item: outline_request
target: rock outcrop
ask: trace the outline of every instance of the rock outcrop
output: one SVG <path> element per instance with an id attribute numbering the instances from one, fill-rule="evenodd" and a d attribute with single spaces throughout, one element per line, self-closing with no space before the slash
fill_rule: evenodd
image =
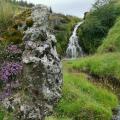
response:
<path id="1" fill-rule="evenodd" d="M 61 96 L 62 76 L 61 66 L 61 62 L 57 54 L 55 44 L 56 46 L 56 40 L 55 36 L 50 33 L 49 30 L 49 21 L 48 19 L 50 14 L 51 14 L 49 10 L 46 6 L 40 5 L 38 5 L 32 8 L 32 12 L 31 17 L 33 20 L 33 26 L 26 31 L 23 40 L 25 44 L 25 49 L 23 53 L 22 59 L 23 63 L 23 78 L 21 81 L 22 91 L 17 94 L 15 94 L 12 98 L 8 98 L 3 101 L 5 107 L 13 109 L 14 112 L 15 110 L 15 120 L 44 120 L 46 115 L 50 114 L 52 111 L 53 107 L 59 100 Z"/>

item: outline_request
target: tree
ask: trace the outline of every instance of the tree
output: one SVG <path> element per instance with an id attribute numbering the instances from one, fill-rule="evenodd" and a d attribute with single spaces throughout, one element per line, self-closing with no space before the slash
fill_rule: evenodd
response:
<path id="1" fill-rule="evenodd" d="M 50 6 L 50 13 L 52 13 L 52 8 Z"/>

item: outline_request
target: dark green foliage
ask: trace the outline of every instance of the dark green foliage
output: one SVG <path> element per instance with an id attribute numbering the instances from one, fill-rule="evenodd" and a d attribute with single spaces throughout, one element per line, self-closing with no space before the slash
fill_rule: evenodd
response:
<path id="1" fill-rule="evenodd" d="M 103 41 L 102 45 L 98 48 L 97 52 L 100 53 L 115 52 L 120 52 L 120 16 L 116 21 L 115 25 L 111 28 L 107 36 Z"/>
<path id="2" fill-rule="evenodd" d="M 80 43 L 86 53 L 94 53 L 98 47 L 100 45 L 101 45 L 103 39 L 107 34 L 109 30 L 114 24 L 117 17 L 120 13 L 120 7 L 116 6 L 115 3 L 111 2 L 105 4 L 104 5 L 94 6 L 92 10 L 90 11 L 92 12 L 87 13 L 86 17 L 84 18 L 86 18 L 83 24 L 80 28 L 79 31 L 78 36 L 79 34 Z"/>
<path id="3" fill-rule="evenodd" d="M 51 6 L 50 8 L 50 13 L 53 13 Z"/>

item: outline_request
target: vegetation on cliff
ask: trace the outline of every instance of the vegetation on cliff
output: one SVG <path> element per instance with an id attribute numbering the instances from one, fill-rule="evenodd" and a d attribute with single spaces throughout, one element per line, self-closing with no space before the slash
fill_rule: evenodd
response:
<path id="1" fill-rule="evenodd" d="M 110 2 L 105 2 L 108 1 L 108 0 L 105 1 L 103 5 L 99 4 L 100 1 L 98 0 L 93 6 L 93 7 L 90 12 L 87 13 L 85 17 L 84 23 L 81 26 L 79 30 L 79 34 L 78 32 L 80 43 L 82 47 L 85 52 L 85 53 L 92 54 L 90 53 L 95 53 L 98 47 L 101 45 L 104 38 L 105 37 L 106 37 L 109 30 L 114 24 L 117 18 L 120 14 L 120 5 L 118 5 L 118 1 L 110 0 Z"/>

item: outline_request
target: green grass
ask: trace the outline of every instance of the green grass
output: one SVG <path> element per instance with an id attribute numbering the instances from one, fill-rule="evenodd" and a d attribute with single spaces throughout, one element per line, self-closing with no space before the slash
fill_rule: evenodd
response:
<path id="1" fill-rule="evenodd" d="M 86 57 L 79 60 L 76 60 L 71 62 L 71 66 L 76 69 L 78 69 L 82 71 L 88 72 L 88 73 L 96 75 L 100 77 L 108 78 L 112 77 L 113 78 L 120 79 L 120 61 L 119 63 L 120 57 L 120 53 L 108 53 L 106 54 L 97 54 L 93 56 Z"/>
<path id="2" fill-rule="evenodd" d="M 6 108 L 5 110 L 1 105 L 0 107 L 0 120 L 13 120 L 14 118 L 13 119 L 13 114 L 8 112 L 7 110 L 6 112 Z"/>
<path id="3" fill-rule="evenodd" d="M 113 52 L 120 52 L 120 17 L 119 17 L 116 22 L 112 29 L 111 28 L 107 36 L 103 41 L 103 43 L 98 49 L 98 53 Z"/>
<path id="4" fill-rule="evenodd" d="M 118 105 L 118 101 L 116 96 L 109 91 L 105 89 L 98 86 L 93 85 L 92 83 L 88 81 L 87 76 L 86 74 L 80 73 L 71 73 L 67 71 L 67 68 L 71 67 L 71 63 L 72 62 L 64 63 L 64 64 L 64 81 L 63 92 L 63 96 L 57 107 L 56 106 L 55 111 L 58 117 L 54 118 L 51 117 L 50 120 L 62 120 L 58 118 L 60 117 L 65 117 L 77 120 L 110 120 L 112 116 L 112 108 L 116 107 Z M 67 120 L 71 120 L 69 119 L 64 119 Z M 76 63 L 78 62 L 73 61 Z M 48 118 L 47 120 L 49 120 Z"/>
<path id="5" fill-rule="evenodd" d="M 4 116 L 4 113 L 0 111 L 0 120 L 3 120 Z"/>

